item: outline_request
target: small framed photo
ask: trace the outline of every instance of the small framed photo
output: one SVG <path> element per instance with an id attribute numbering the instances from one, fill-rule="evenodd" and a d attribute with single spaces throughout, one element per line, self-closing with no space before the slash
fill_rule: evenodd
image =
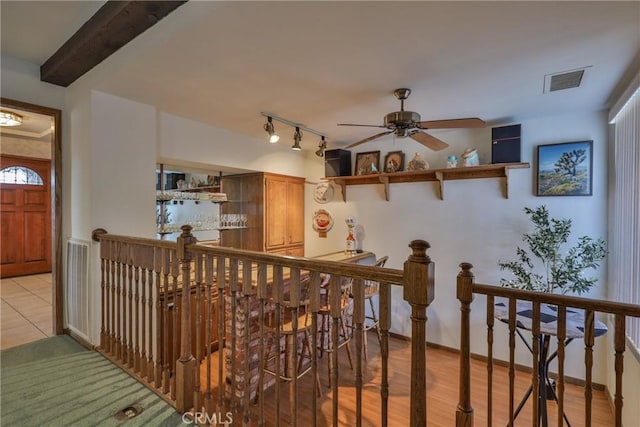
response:
<path id="1" fill-rule="evenodd" d="M 376 174 L 380 172 L 380 151 L 373 151 L 369 152 L 356 153 L 355 167 L 355 171 L 354 175 L 363 175 Z"/>
<path id="2" fill-rule="evenodd" d="M 385 173 L 392 173 L 402 171 L 404 168 L 404 153 L 401 151 L 394 151 L 386 154 L 383 168 Z"/>
<path id="3" fill-rule="evenodd" d="M 575 142 L 541 145 L 537 146 L 536 191 L 536 196 L 592 196 L 592 188 L 593 141 L 579 141 Z"/>

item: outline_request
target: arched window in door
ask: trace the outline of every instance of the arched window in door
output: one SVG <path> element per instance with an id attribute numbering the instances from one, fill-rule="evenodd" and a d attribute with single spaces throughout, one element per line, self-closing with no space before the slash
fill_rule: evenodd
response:
<path id="1" fill-rule="evenodd" d="M 0 183 L 7 184 L 15 184 L 38 185 L 44 185 L 43 179 L 41 177 L 37 172 L 29 168 L 20 166 L 11 166 L 0 170 Z"/>

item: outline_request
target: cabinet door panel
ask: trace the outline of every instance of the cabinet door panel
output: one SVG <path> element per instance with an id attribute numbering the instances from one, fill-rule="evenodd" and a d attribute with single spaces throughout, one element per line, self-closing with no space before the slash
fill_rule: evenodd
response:
<path id="1" fill-rule="evenodd" d="M 265 220 L 266 236 L 265 243 L 266 248 L 279 247 L 286 245 L 287 240 L 286 236 L 287 216 L 286 198 L 287 196 L 287 180 L 276 178 L 271 178 L 265 179 L 266 198 L 266 215 Z"/>
<path id="2" fill-rule="evenodd" d="M 287 206 L 287 213 L 288 217 L 287 226 L 287 244 L 304 244 L 304 181 L 292 181 L 288 183 Z"/>

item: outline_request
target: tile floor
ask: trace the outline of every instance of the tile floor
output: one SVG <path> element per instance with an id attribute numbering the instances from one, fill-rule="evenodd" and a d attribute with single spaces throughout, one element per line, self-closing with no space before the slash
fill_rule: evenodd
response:
<path id="1" fill-rule="evenodd" d="M 1 279 L 0 284 L 1 313 L 0 328 L 0 350 L 31 342 L 53 335 L 52 290 L 52 273 Z"/>

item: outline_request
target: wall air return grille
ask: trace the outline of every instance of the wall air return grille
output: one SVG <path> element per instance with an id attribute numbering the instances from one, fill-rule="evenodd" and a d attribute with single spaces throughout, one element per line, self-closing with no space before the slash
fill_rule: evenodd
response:
<path id="1" fill-rule="evenodd" d="M 585 68 L 547 75 L 545 77 L 544 92 L 546 93 L 580 87 L 580 86 L 584 81 L 588 68 L 587 66 Z"/>

